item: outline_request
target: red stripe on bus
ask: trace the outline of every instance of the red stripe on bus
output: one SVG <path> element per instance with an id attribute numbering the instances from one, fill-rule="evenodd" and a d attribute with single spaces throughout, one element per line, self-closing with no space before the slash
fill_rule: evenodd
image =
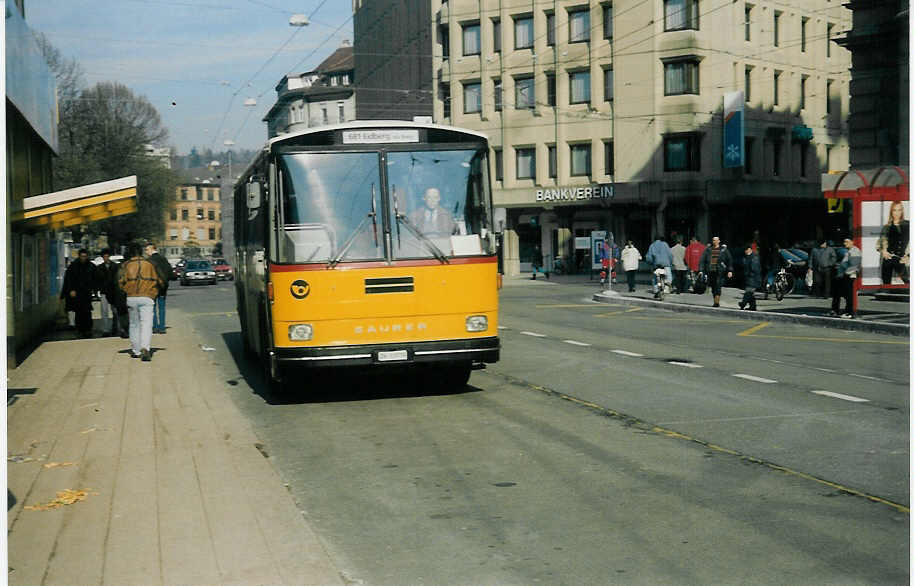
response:
<path id="1" fill-rule="evenodd" d="M 333 269 L 329 269 L 326 263 L 294 264 L 295 265 L 276 264 L 270 263 L 269 268 L 270 272 L 289 272 L 331 270 L 376 269 L 394 269 L 406 267 L 434 266 L 443 264 L 436 259 L 418 259 L 414 260 L 396 261 L 389 265 L 384 261 L 350 262 L 338 264 Z M 453 258 L 448 260 L 450 265 L 482 264 L 493 264 L 497 262 L 497 257 L 486 257 Z"/>

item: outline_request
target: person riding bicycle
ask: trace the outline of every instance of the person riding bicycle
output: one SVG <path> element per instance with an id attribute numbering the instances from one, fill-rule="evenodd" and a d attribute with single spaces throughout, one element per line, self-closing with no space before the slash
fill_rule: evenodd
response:
<path id="1" fill-rule="evenodd" d="M 667 284 L 672 282 L 672 272 L 673 256 L 670 248 L 662 236 L 658 235 L 648 249 L 645 259 L 648 264 L 655 269 L 660 268 L 664 269 Z M 654 286 L 655 292 L 656 297 L 661 293 L 659 281 L 655 278 L 655 282 Z"/>

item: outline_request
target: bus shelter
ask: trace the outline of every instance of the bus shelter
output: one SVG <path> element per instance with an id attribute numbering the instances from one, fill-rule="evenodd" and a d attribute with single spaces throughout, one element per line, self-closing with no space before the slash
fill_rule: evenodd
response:
<path id="1" fill-rule="evenodd" d="M 857 308 L 857 294 L 860 290 L 891 289 L 909 290 L 909 286 L 896 273 L 889 282 L 884 284 L 882 274 L 882 256 L 879 250 L 879 243 L 885 227 L 892 222 L 891 210 L 897 201 L 903 206 L 905 223 L 910 217 L 908 168 L 899 166 L 884 166 L 873 169 L 853 169 L 837 174 L 822 175 L 822 194 L 827 200 L 830 211 L 841 211 L 849 206 L 852 213 L 852 237 L 855 244 L 862 251 L 862 272 L 860 278 L 856 279 L 853 298 L 855 312 Z M 909 243 L 904 242 L 906 250 Z"/>

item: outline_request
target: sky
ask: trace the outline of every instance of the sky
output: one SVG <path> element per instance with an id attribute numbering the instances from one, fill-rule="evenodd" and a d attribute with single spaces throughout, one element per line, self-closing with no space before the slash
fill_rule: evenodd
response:
<path id="1" fill-rule="evenodd" d="M 75 59 L 82 69 L 87 86 L 106 81 L 119 82 L 150 101 L 158 111 L 169 134 L 167 145 L 175 147 L 178 154 L 187 154 L 193 146 L 221 151 L 230 148 L 224 142 L 233 141 L 232 149 L 258 149 L 267 140 L 266 125 L 262 120 L 276 100 L 275 87 L 284 75 L 312 70 L 346 40 L 353 40 L 351 0 L 25 0 L 26 23 L 34 30 L 43 33 L 65 58 Z M 294 13 L 309 16 L 310 24 L 305 27 L 290 27 L 289 20 Z M 245 106 L 250 97 L 256 100 L 256 106 Z"/>

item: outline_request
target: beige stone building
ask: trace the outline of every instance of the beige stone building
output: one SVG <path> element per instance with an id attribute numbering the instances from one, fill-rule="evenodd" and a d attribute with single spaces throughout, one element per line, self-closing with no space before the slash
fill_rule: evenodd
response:
<path id="1" fill-rule="evenodd" d="M 169 260 L 175 262 L 184 254 L 187 247 L 199 247 L 201 256 L 212 256 L 217 243 L 222 242 L 222 204 L 220 196 L 220 184 L 217 179 L 198 177 L 177 185 L 174 205 L 170 206 L 166 213 L 165 230 L 159 249 Z"/>
<path id="2" fill-rule="evenodd" d="M 534 245 L 540 244 L 548 263 L 557 255 L 590 267 L 585 250 L 574 251 L 574 237 L 605 229 L 619 240 L 631 238 L 643 253 L 654 235 L 697 235 L 704 241 L 716 233 L 733 245 L 743 245 L 757 229 L 763 245 L 786 244 L 830 235 L 843 220 L 828 215 L 820 190 L 820 174 L 848 167 L 847 125 L 850 54 L 833 40 L 850 28 L 851 14 L 838 0 L 796 0 L 788 3 L 763 0 L 617 0 L 610 2 L 571 0 L 432 0 L 435 121 L 484 131 L 490 137 L 496 206 L 505 208 L 505 271 L 510 274 L 526 268 Z M 723 94 L 744 91 L 744 166 L 725 169 L 723 162 Z"/>

